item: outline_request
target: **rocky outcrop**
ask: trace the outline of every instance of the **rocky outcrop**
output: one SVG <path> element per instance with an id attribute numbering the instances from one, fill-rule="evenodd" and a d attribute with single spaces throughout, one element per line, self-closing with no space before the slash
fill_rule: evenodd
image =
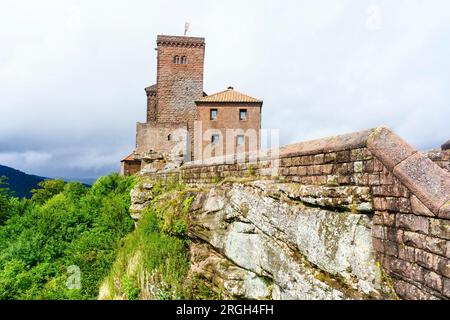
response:
<path id="1" fill-rule="evenodd" d="M 219 274 L 223 274 L 223 287 L 229 295 L 250 298 L 297 299 L 353 299 L 393 297 L 392 292 L 387 283 L 383 282 L 382 272 L 377 264 L 371 242 L 371 220 L 366 206 L 347 208 L 348 203 L 365 201 L 370 204 L 367 194 L 361 190 L 339 188 L 333 192 L 329 189 L 314 191 L 316 201 L 311 201 L 311 189 L 302 188 L 298 190 L 293 185 L 266 181 L 255 181 L 250 183 L 233 183 L 220 185 L 199 193 L 196 197 L 201 199 L 202 206 L 193 210 L 190 215 L 190 234 L 192 238 L 201 240 L 209 249 L 214 251 L 214 257 L 222 257 L 229 269 L 221 267 Z M 200 263 L 193 263 L 196 267 L 192 270 L 202 276 L 211 274 L 211 265 L 207 263 L 204 269 Z M 241 289 L 233 292 L 238 277 L 232 277 L 233 285 L 229 284 L 228 276 L 237 270 L 239 274 L 246 270 L 236 286 Z M 330 210 L 333 203 L 331 199 L 337 199 L 339 211 Z M 301 199 L 303 195 L 307 196 L 306 203 Z"/>
<path id="2" fill-rule="evenodd" d="M 147 181 L 137 185 L 131 191 L 130 196 L 131 200 L 130 213 L 133 220 L 138 220 L 140 217 L 143 210 L 150 205 L 150 203 L 153 198 L 153 188 L 156 182 L 152 181 Z"/>

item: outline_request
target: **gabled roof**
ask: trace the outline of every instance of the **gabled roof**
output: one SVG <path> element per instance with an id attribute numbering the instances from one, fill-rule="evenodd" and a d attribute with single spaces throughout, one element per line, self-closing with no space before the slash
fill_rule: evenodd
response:
<path id="1" fill-rule="evenodd" d="M 196 103 L 220 102 L 229 103 L 243 102 L 244 103 L 262 103 L 263 101 L 252 97 L 237 91 L 230 87 L 228 89 L 202 98 L 196 101 Z"/>
<path id="2" fill-rule="evenodd" d="M 134 153 L 131 153 L 131 154 L 121 160 L 121 162 L 127 161 L 131 161 L 138 160 L 134 158 Z"/>

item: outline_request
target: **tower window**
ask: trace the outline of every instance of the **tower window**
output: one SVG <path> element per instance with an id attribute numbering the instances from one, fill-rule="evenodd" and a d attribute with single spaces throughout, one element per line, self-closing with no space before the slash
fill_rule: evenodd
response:
<path id="1" fill-rule="evenodd" d="M 175 64 L 180 64 L 180 58 L 177 54 L 175 57 L 174 55 L 173 62 Z"/>
<path id="2" fill-rule="evenodd" d="M 172 137 L 170 133 L 167 137 L 168 141 L 171 141 L 172 139 Z"/>
<path id="3" fill-rule="evenodd" d="M 217 111 L 217 109 L 210 109 L 210 120 L 217 120 L 218 109 Z"/>
<path id="4" fill-rule="evenodd" d="M 244 135 L 238 135 L 237 138 L 237 145 L 240 146 L 244 145 L 245 140 Z"/>
<path id="5" fill-rule="evenodd" d="M 182 56 L 181 59 L 181 64 L 187 64 L 187 57 L 186 56 Z"/>
<path id="6" fill-rule="evenodd" d="M 220 138 L 218 134 L 215 134 L 211 136 L 211 144 L 216 145 L 220 144 L 219 143 L 219 138 Z"/>
<path id="7" fill-rule="evenodd" d="M 243 121 L 247 119 L 247 109 L 240 109 L 239 112 L 239 120 Z"/>

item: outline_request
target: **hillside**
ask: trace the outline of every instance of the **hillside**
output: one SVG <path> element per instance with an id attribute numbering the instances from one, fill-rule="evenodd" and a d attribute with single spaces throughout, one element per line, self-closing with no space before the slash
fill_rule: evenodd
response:
<path id="1" fill-rule="evenodd" d="M 46 180 L 31 200 L 11 198 L 0 192 L 0 300 L 93 299 L 97 297 L 100 284 L 108 274 L 115 259 L 121 239 L 133 230 L 133 222 L 129 214 L 130 198 L 130 191 L 134 183 L 133 177 L 120 177 L 117 173 L 99 178 L 92 187 L 88 188 L 78 182 L 60 183 L 60 180 Z"/>
<path id="2" fill-rule="evenodd" d="M 6 182 L 8 183 L 10 190 L 14 192 L 14 196 L 16 196 L 20 198 L 24 197 L 28 198 L 31 197 L 31 189 L 36 188 L 38 183 L 48 178 L 27 174 L 23 172 L 6 166 L 0 165 L 0 176 L 6 176 L 7 178 Z"/>

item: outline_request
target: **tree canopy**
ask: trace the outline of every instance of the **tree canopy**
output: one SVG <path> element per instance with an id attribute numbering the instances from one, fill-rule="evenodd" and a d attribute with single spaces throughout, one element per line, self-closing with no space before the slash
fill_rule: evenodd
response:
<path id="1" fill-rule="evenodd" d="M 121 238 L 133 229 L 133 223 L 129 215 L 130 198 L 129 194 L 134 182 L 132 178 L 114 174 L 101 178 L 89 189 L 82 184 L 74 182 L 66 183 L 62 180 L 47 180 L 40 183 L 40 188 L 33 190 L 32 199 L 20 199 L 11 197 L 6 188 L 0 188 L 0 299 L 95 299 L 100 283 L 107 273 L 115 257 Z M 1 184 L 6 183 L 0 179 Z"/>

